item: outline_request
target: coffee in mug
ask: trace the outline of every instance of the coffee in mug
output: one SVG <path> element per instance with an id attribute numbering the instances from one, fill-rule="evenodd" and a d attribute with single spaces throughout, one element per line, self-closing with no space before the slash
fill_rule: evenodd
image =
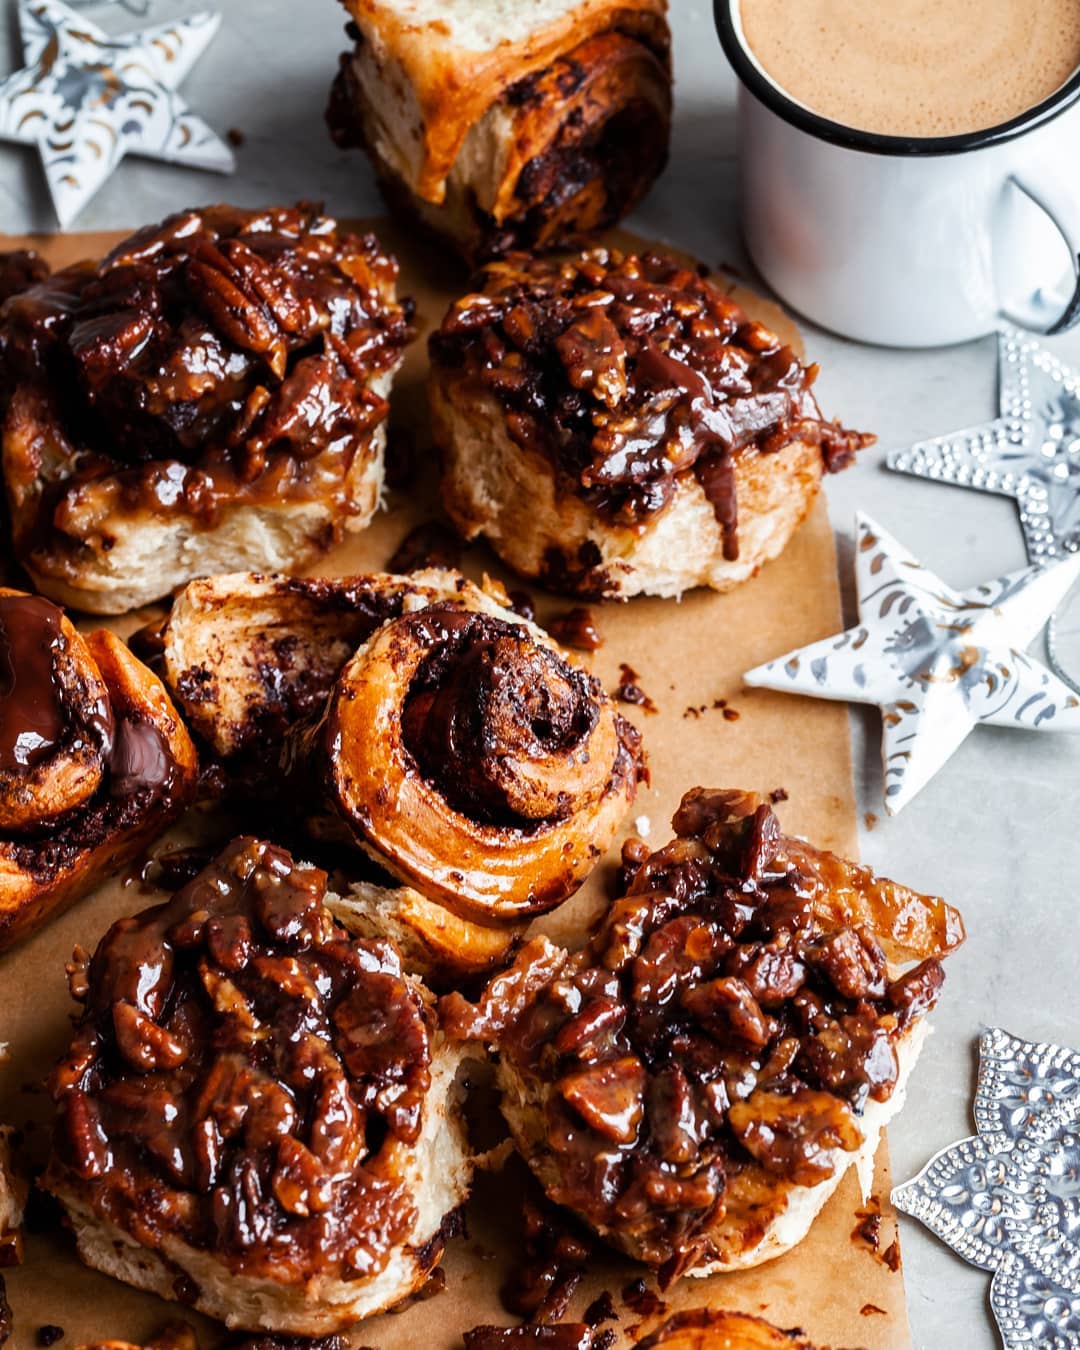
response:
<path id="1" fill-rule="evenodd" d="M 895 346 L 932 347 L 978 338 L 1008 322 L 1045 334 L 1080 325 L 1080 0 L 713 0 L 718 34 L 738 78 L 740 220 L 747 251 L 764 278 L 792 309 L 849 338 Z"/>
<path id="2" fill-rule="evenodd" d="M 1080 0 L 832 0 L 741 0 L 742 33 L 747 46 L 768 78 L 806 108 L 844 126 L 884 135 L 925 138 L 963 135 L 1007 123 L 1053 96 L 1080 67 Z"/>

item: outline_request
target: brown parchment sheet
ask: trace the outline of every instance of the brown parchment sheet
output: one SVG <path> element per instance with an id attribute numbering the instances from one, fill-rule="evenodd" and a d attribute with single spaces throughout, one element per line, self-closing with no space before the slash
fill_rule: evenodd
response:
<path id="1" fill-rule="evenodd" d="M 622 707 L 643 730 L 653 780 L 641 793 L 610 856 L 575 898 L 539 925 L 556 936 L 577 935 L 603 900 L 623 836 L 643 830 L 654 848 L 670 839 L 670 818 L 684 790 L 697 785 L 787 790 L 777 809 L 786 830 L 853 857 L 858 843 L 845 706 L 742 688 L 741 673 L 794 646 L 810 643 L 842 628 L 835 551 L 824 502 L 821 498 L 783 556 L 728 596 L 696 591 L 679 601 L 647 599 L 592 607 L 603 647 L 586 661 L 609 690 L 618 685 L 620 661 L 632 666 L 658 711 Z M 642 1319 L 620 1297 L 625 1284 L 642 1276 L 655 1289 L 650 1271 L 600 1249 L 566 1316 L 569 1321 L 605 1289 L 614 1295 L 620 1346 L 632 1344 L 672 1312 L 705 1305 L 760 1314 L 782 1328 L 801 1327 L 816 1345 L 841 1350 L 906 1350 L 910 1345 L 902 1277 L 852 1236 L 863 1200 L 851 1171 L 802 1244 L 781 1259 L 753 1270 L 702 1280 L 687 1278 L 662 1296 L 666 1313 Z M 40 1164 L 47 1150 L 50 1107 L 41 1082 L 66 1043 L 71 1011 L 63 967 L 76 942 L 92 949 L 112 921 L 156 901 L 131 875 L 112 880 L 0 960 L 0 1038 L 10 1049 L 0 1068 L 0 1119 L 24 1128 L 26 1158 Z M 350 1337 L 354 1350 L 461 1350 L 461 1332 L 481 1323 L 511 1324 L 498 1293 L 519 1252 L 519 1172 L 513 1167 L 480 1179 L 466 1212 L 467 1235 L 447 1244 L 445 1292 L 361 1324 Z M 47 1212 L 26 1234 L 24 1264 L 4 1273 L 15 1320 L 15 1345 L 29 1350 L 44 1323 L 64 1327 L 62 1350 L 92 1339 L 117 1338 L 140 1343 L 173 1317 L 185 1318 L 197 1327 L 204 1347 L 221 1339 L 221 1328 L 182 1306 L 134 1291 L 80 1265 L 71 1239 Z M 416 297 L 418 334 L 395 386 L 392 415 L 426 447 L 425 412 L 426 335 L 466 282 L 456 265 L 381 220 L 374 227 L 402 261 L 401 291 Z M 436 516 L 429 464 L 409 498 L 393 493 L 372 526 L 308 569 L 314 575 L 381 569 L 410 528 Z M 0 238 L 0 249 L 34 246 L 57 265 L 101 254 L 123 234 Z M 896 1237 L 887 1152 L 882 1144 L 872 1193 L 881 1200 L 881 1251 Z M 775 306 L 734 289 L 754 315 L 797 343 L 790 320 Z M 519 587 L 484 547 L 471 547 L 463 568 L 477 580 L 485 571 Z M 201 837 L 208 821 L 196 808 L 154 851 Z M 573 603 L 534 591 L 540 622 Z M 149 609 L 106 624 L 125 635 L 161 611 Z"/>

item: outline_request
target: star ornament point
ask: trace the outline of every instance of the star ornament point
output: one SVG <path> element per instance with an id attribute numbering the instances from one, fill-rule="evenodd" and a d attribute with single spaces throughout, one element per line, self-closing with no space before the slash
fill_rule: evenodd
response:
<path id="1" fill-rule="evenodd" d="M 880 707 L 883 725 L 882 750 L 886 810 L 894 815 L 912 799 L 979 724 L 1044 731 L 1080 731 L 1080 696 L 1025 650 L 1080 575 L 1080 554 L 1054 564 L 1026 568 L 962 592 L 953 589 L 922 565 L 870 518 L 860 513 L 856 523 L 856 575 L 859 621 L 851 628 L 754 668 L 743 676 L 746 685 L 834 700 L 868 703 Z"/>
<path id="2" fill-rule="evenodd" d="M 893 1188 L 892 1201 L 899 1210 L 919 1220 L 966 1261 L 993 1274 L 990 1302 L 1006 1350 L 1067 1350 L 1080 1344 L 1080 1053 L 1065 1047 L 1025 1040 L 993 1027 L 980 1037 L 978 1082 L 974 1105 L 977 1134 L 940 1150 L 913 1180 Z"/>
<path id="3" fill-rule="evenodd" d="M 1049 561 L 1080 552 L 1080 372 L 1071 370 L 1026 332 L 1004 325 L 998 335 L 999 383 L 999 415 L 992 421 L 891 452 L 885 459 L 888 469 L 932 481 L 1010 497 L 1016 501 L 1030 562 Z"/>
<path id="4" fill-rule="evenodd" d="M 37 145 L 58 219 L 63 228 L 69 225 L 127 153 L 219 172 L 233 172 L 236 163 L 230 148 L 191 110 L 176 90 L 219 29 L 221 15 L 208 11 L 113 38 L 61 0 L 18 0 L 18 18 L 26 65 L 0 82 L 0 139 Z"/>

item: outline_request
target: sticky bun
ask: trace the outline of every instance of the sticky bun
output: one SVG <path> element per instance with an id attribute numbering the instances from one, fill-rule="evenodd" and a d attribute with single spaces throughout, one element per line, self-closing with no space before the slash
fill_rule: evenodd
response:
<path id="1" fill-rule="evenodd" d="M 165 903 L 114 923 L 89 961 L 73 966 L 72 990 L 84 1006 L 71 1045 L 50 1080 L 58 1112 L 54 1147 L 44 1184 L 63 1204 L 84 1262 L 140 1288 L 183 1301 L 232 1327 L 312 1335 L 338 1331 L 397 1302 L 423 1284 L 441 1256 L 451 1217 L 466 1195 L 473 1163 L 458 1103 L 462 1047 L 447 1045 L 426 987 L 405 973 L 392 942 L 350 938 L 326 909 L 326 875 L 277 847 L 240 837 Z"/>
<path id="2" fill-rule="evenodd" d="M 561 262 L 518 255 L 485 266 L 430 339 L 432 431 L 443 460 L 443 505 L 464 538 L 484 536 L 509 566 L 553 589 L 595 598 L 625 598 L 639 593 L 672 596 L 699 585 L 725 591 L 755 574 L 762 564 L 780 554 L 814 502 L 824 472 L 844 468 L 869 439 L 824 420 L 810 389 L 817 373 L 698 270 L 663 256 L 593 249 Z"/>
<path id="3" fill-rule="evenodd" d="M 547 635 L 454 571 L 432 570 L 404 577 L 382 574 L 333 581 L 227 576 L 194 583 L 180 595 L 161 639 L 166 677 L 195 729 L 222 755 L 241 755 L 250 747 L 278 747 L 289 793 L 307 801 L 312 829 L 336 832 L 358 844 L 420 898 L 395 893 L 397 913 L 435 947 L 448 936 L 424 898 L 469 924 L 513 923 L 558 904 L 576 889 L 607 849 L 636 792 L 642 762 L 637 732 L 619 716 L 597 681 L 569 659 Z M 449 938 L 465 947 L 464 931 L 490 966 L 506 940 L 454 926 Z"/>
<path id="4" fill-rule="evenodd" d="M 194 795 L 198 767 L 195 748 L 161 681 L 110 632 L 98 630 L 82 637 L 59 608 L 44 598 L 0 587 L 0 950 L 25 936 L 134 857 L 187 807 Z"/>
<path id="5" fill-rule="evenodd" d="M 584 5 L 567 0 L 535 6 L 442 5 L 432 0 L 346 0 L 356 49 L 342 56 L 327 117 L 338 144 L 365 146 L 390 205 L 447 238 L 471 261 L 513 248 L 543 248 L 617 221 L 643 197 L 666 163 L 671 119 L 670 37 L 664 0 L 594 0 Z"/>
<path id="6" fill-rule="evenodd" d="M 898 1108 L 944 977 L 939 958 L 963 941 L 957 912 L 782 832 L 770 805 L 750 793 L 696 789 L 685 796 L 673 820 L 676 840 L 653 854 L 630 850 L 625 888 L 585 948 L 571 955 L 539 937 L 522 949 L 511 969 L 493 978 L 477 1006 L 453 992 L 441 1001 L 449 1032 L 497 1044 L 503 1109 L 517 1146 L 553 1201 L 567 1207 L 618 1249 L 661 1270 L 661 1281 L 759 1264 L 799 1242 L 849 1166 L 856 1165 L 865 1189 L 881 1129 Z"/>
<path id="7" fill-rule="evenodd" d="M 291 567 L 309 560 L 347 530 L 367 524 L 381 490 L 388 390 L 408 336 L 409 306 L 394 298 L 398 266 L 371 235 L 354 235 L 308 206 L 249 211 L 220 206 L 180 213 L 132 235 L 99 262 L 69 267 L 11 297 L 0 312 L 0 388 L 3 392 L 2 460 L 16 556 L 42 592 L 55 600 L 95 613 L 120 613 L 161 597 L 194 576 L 241 566 Z"/>

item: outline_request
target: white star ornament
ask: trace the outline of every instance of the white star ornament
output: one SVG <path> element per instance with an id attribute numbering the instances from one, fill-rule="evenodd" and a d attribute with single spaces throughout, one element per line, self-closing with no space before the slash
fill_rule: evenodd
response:
<path id="1" fill-rule="evenodd" d="M 1030 567 L 962 592 L 955 591 L 923 566 L 865 514 L 857 516 L 856 578 L 859 622 L 851 629 L 780 657 L 748 672 L 743 678 L 748 685 L 828 699 L 875 704 L 882 710 L 885 808 L 894 815 L 916 795 L 979 723 L 1008 728 L 1080 732 L 1080 697 L 1059 678 L 1025 651 L 1080 574 L 1080 555 L 1051 566 Z"/>
<path id="2" fill-rule="evenodd" d="M 0 82 L 0 139 L 37 145 L 60 226 L 67 227 L 122 159 L 129 153 L 219 172 L 233 172 L 236 163 L 230 149 L 175 91 L 220 27 L 220 14 L 205 12 L 113 38 L 60 0 L 18 0 L 18 16 L 26 66 Z"/>

